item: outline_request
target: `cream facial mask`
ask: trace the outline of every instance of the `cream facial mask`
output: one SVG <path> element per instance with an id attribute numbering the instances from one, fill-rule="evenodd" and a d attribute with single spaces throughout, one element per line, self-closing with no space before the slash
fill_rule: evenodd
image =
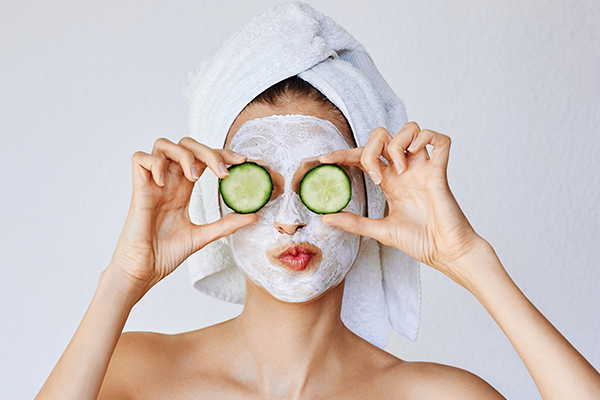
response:
<path id="1" fill-rule="evenodd" d="M 315 298 L 341 282 L 356 260 L 360 246 L 360 235 L 349 233 L 339 228 L 321 223 L 321 214 L 315 214 L 304 205 L 295 190 L 302 176 L 297 173 L 300 167 L 305 167 L 306 160 L 337 150 L 351 148 L 339 131 L 331 122 L 310 116 L 296 115 L 284 115 L 257 119 L 246 122 L 233 137 L 230 149 L 246 156 L 250 161 L 255 160 L 269 170 L 275 184 L 279 180 L 284 187 L 275 189 L 282 193 L 276 198 L 271 200 L 257 212 L 258 222 L 243 228 L 228 237 L 236 263 L 248 278 L 260 285 L 278 299 L 287 302 L 305 302 Z M 352 188 L 352 198 L 344 210 L 363 216 L 366 204 L 362 174 L 359 169 L 343 167 L 349 172 Z M 221 208 L 224 214 L 232 212 L 221 199 Z M 305 256 L 313 258 L 304 270 Z M 290 233 L 290 226 L 297 226 L 294 232 Z M 305 250 L 314 255 L 299 254 Z M 284 179 L 276 179 L 275 175 Z"/>

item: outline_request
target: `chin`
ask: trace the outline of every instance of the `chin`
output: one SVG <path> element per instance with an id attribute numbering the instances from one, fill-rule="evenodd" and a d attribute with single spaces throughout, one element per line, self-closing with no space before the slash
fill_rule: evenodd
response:
<path id="1" fill-rule="evenodd" d="M 345 278 L 336 284 L 326 288 L 324 290 L 305 297 L 300 296 L 296 293 L 281 293 L 281 291 L 270 291 L 246 276 L 247 280 L 247 286 L 252 285 L 255 289 L 279 302 L 291 304 L 309 304 L 317 301 L 330 294 L 338 289 L 342 289 L 342 294 L 345 281 Z"/>

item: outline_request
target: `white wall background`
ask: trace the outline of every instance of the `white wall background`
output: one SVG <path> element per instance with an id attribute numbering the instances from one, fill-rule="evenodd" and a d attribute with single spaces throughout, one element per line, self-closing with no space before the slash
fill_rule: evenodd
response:
<path id="1" fill-rule="evenodd" d="M 1 0 L 0 5 L 0 338 L 0 399 L 27 399 L 35 396 L 73 334 L 95 290 L 97 278 L 110 259 L 128 210 L 131 188 L 131 156 L 137 149 L 149 152 L 158 136 L 177 141 L 187 134 L 187 105 L 180 93 L 189 71 L 251 17 L 280 1 L 159 1 Z M 407 105 L 410 119 L 454 138 L 448 175 L 451 187 L 475 229 L 493 245 L 510 274 L 531 300 L 596 368 L 600 368 L 600 271 L 599 267 L 600 123 L 600 3 L 595 0 L 472 0 L 307 1 L 340 23 L 369 49 L 380 70 Z M 480 375 L 510 399 L 540 399 L 533 382 L 512 347 L 491 318 L 472 296 L 442 275 L 423 266 L 422 328 L 416 344 L 393 333 L 387 349 L 403 359 L 436 361 L 464 368 Z M 155 288 L 134 308 L 126 329 L 173 333 L 200 328 L 236 316 L 242 309 L 198 294 L 188 282 L 184 266 Z"/>

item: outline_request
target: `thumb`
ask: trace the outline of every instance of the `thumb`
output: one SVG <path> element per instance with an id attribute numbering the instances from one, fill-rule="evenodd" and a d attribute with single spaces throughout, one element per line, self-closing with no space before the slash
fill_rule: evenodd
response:
<path id="1" fill-rule="evenodd" d="M 249 225 L 258 221 L 258 216 L 255 214 L 247 214 L 229 213 L 220 219 L 210 224 L 195 226 L 193 233 L 194 239 L 194 252 L 200 250 L 208 244 L 216 240 L 231 234 L 243 227 Z"/>
<path id="2" fill-rule="evenodd" d="M 348 212 L 341 212 L 339 213 L 323 215 L 321 219 L 323 223 L 336 226 L 348 232 L 370 237 L 378 240 L 382 230 L 380 226 L 380 220 L 371 219 Z"/>

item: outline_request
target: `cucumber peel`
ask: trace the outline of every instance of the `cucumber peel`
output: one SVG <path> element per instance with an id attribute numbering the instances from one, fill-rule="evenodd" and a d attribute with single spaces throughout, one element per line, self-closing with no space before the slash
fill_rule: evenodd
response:
<path id="1" fill-rule="evenodd" d="M 346 207 L 350 201 L 352 192 L 350 179 L 346 173 L 341 167 L 331 164 L 323 164 L 314 167 L 307 171 L 300 182 L 299 189 L 299 196 L 307 208 L 318 214 L 324 214 L 337 213 Z"/>
<path id="2" fill-rule="evenodd" d="M 246 162 L 241 164 L 232 166 L 228 168 L 229 174 L 226 178 L 220 180 L 219 185 L 219 190 L 226 205 L 237 213 L 244 214 L 256 212 L 266 204 L 270 199 L 273 188 L 273 184 L 269 172 L 263 167 L 253 162 Z"/>

